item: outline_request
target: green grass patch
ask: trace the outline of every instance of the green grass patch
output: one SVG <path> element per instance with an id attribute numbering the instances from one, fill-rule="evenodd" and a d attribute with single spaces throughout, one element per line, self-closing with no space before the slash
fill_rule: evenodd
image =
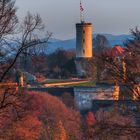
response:
<path id="1" fill-rule="evenodd" d="M 71 87 L 84 86 L 82 87 L 86 86 L 85 87 L 91 86 L 95 86 L 96 84 L 96 82 L 94 81 L 87 81 L 89 82 L 79 83 L 78 83 L 66 85 L 63 87 Z"/>
<path id="2" fill-rule="evenodd" d="M 77 80 L 67 79 L 48 79 L 41 83 L 42 84 L 48 84 L 61 83 L 74 82 L 85 81 L 85 79 L 81 80 L 82 79 Z"/>

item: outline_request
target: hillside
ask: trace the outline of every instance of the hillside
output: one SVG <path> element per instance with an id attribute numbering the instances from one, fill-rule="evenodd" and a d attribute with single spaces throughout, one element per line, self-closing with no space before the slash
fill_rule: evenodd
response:
<path id="1" fill-rule="evenodd" d="M 49 41 L 47 51 L 46 49 L 47 53 L 49 53 L 54 52 L 56 49 L 61 48 L 68 50 L 69 49 L 75 49 L 76 44 L 76 40 L 75 38 L 73 39 L 66 40 L 52 39 Z M 110 44 L 112 47 L 117 44 L 122 45 L 120 46 L 124 46 L 125 41 L 128 39 L 132 38 L 132 36 L 130 35 L 117 35 L 107 34 L 103 34 L 108 40 Z M 93 38 L 95 38 L 97 34 L 93 34 Z M 94 49 L 94 45 L 93 43 L 93 47 Z"/>
<path id="2" fill-rule="evenodd" d="M 43 45 L 48 47 L 44 47 L 47 49 L 44 49 L 46 54 L 49 54 L 55 51 L 56 49 L 61 48 L 66 49 L 64 50 L 74 49 L 75 51 L 76 45 L 76 40 L 75 38 L 66 40 L 62 40 L 53 38 L 51 38 L 48 43 L 47 45 Z M 108 40 L 110 44 L 111 47 L 112 45 L 112 47 L 117 44 L 122 45 L 120 46 L 124 46 L 124 42 L 128 39 L 132 38 L 132 36 L 130 35 L 117 35 L 107 34 L 103 34 Z M 11 48 L 15 50 L 17 45 L 18 44 L 16 44 L 12 42 L 10 47 L 5 46 L 3 49 L 3 50 L 0 51 L 5 52 L 10 52 L 7 55 L 8 58 L 14 55 L 16 53 L 13 51 L 11 51 Z M 95 38 L 97 34 L 93 34 L 93 38 Z M 94 49 L 94 45 L 93 43 L 93 47 Z"/>

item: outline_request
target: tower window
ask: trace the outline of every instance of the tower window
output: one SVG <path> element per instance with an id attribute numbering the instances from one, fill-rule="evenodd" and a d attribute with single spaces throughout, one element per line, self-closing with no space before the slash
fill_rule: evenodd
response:
<path id="1" fill-rule="evenodd" d="M 85 41 L 85 39 L 83 39 L 83 44 Z"/>
<path id="2" fill-rule="evenodd" d="M 83 30 L 83 34 L 85 34 L 85 30 Z"/>

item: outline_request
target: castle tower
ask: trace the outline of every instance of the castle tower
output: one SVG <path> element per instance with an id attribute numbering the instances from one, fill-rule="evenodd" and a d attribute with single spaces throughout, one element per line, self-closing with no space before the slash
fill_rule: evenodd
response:
<path id="1" fill-rule="evenodd" d="M 80 1 L 80 18 L 81 22 L 76 24 L 76 60 L 75 60 L 77 72 L 78 76 L 82 77 L 87 75 L 86 70 L 88 61 L 92 58 L 92 23 L 86 23 L 84 19 L 84 9 L 82 5 L 81 0 Z"/>
<path id="2" fill-rule="evenodd" d="M 92 56 L 92 23 L 88 23 L 82 22 L 81 23 L 77 23 L 76 26 L 76 58 L 91 58 Z"/>
<path id="3" fill-rule="evenodd" d="M 81 23 L 77 23 L 76 26 L 76 60 L 75 60 L 77 72 L 78 76 L 83 77 L 84 77 L 88 74 L 86 74 L 86 69 L 88 60 L 92 58 L 92 23 L 86 23 L 81 21 Z"/>

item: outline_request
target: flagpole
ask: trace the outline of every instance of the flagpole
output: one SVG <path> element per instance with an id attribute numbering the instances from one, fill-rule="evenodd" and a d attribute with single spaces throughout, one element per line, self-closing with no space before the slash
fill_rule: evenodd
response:
<path id="1" fill-rule="evenodd" d="M 84 18 L 83 13 L 84 10 L 81 0 L 80 1 L 80 19 L 82 24 L 84 22 Z"/>
<path id="2" fill-rule="evenodd" d="M 81 5 L 81 0 L 80 1 L 80 20 L 82 24 L 82 16 Z"/>

